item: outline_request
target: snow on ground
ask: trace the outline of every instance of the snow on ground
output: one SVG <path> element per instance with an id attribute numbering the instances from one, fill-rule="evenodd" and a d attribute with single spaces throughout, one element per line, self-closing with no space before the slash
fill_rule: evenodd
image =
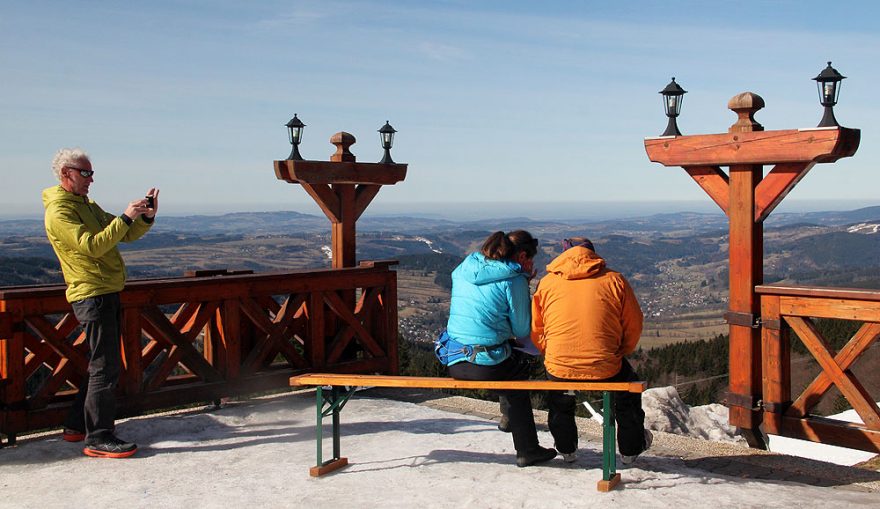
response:
<path id="1" fill-rule="evenodd" d="M 717 442 L 745 443 L 745 439 L 738 433 L 736 428 L 728 423 L 728 408 L 716 403 L 708 405 L 691 407 L 685 404 L 674 387 L 660 387 L 646 390 L 643 394 L 643 408 L 646 414 L 646 425 L 649 429 L 710 440 Z M 849 466 L 855 465 L 875 457 L 874 453 L 775 435 L 768 435 L 768 447 L 772 452 Z M 829 417 L 829 418 L 862 424 L 862 420 L 853 409 Z"/>
<path id="2" fill-rule="evenodd" d="M 307 470 L 315 464 L 314 393 L 310 391 L 238 402 L 214 411 L 136 418 L 119 423 L 118 434 L 138 442 L 141 450 L 133 458 L 118 460 L 88 458 L 81 454 L 81 444 L 63 443 L 58 433 L 20 441 L 19 446 L 0 450 L 0 507 L 32 508 L 79 507 L 284 507 L 309 508 L 370 507 L 539 507 L 544 508 L 567 507 L 754 507 L 876 507 L 880 497 L 877 493 L 829 489 L 779 481 L 746 480 L 685 467 L 678 458 L 643 455 L 632 468 L 620 468 L 624 483 L 612 493 L 597 493 L 595 484 L 601 477 L 601 456 L 596 443 L 582 443 L 576 464 L 565 464 L 558 458 L 543 466 L 516 468 L 510 435 L 497 431 L 494 421 L 398 401 L 355 396 L 342 411 L 342 452 L 352 464 L 322 478 L 310 478 Z M 544 445 L 553 445 L 549 433 L 542 431 L 539 438 Z M 325 439 L 325 458 L 329 456 L 331 440 Z"/>
<path id="3" fill-rule="evenodd" d="M 646 415 L 645 422 L 649 429 L 721 442 L 745 443 L 745 439 L 737 432 L 736 428 L 728 423 L 729 412 L 726 406 L 715 403 L 701 406 L 691 407 L 684 403 L 674 386 L 647 389 L 642 395 L 642 405 Z"/>
<path id="4" fill-rule="evenodd" d="M 873 453 L 830 445 L 817 443 L 786 437 L 774 435 L 769 435 L 768 447 L 774 452 L 824 461 L 840 465 L 852 466 L 866 461 L 874 457 Z M 853 409 L 846 411 L 829 417 L 829 418 L 843 421 L 862 424 L 862 419 Z"/>

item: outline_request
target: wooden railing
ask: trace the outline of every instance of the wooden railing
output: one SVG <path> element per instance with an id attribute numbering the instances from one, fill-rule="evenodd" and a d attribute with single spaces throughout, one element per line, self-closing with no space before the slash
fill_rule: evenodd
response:
<path id="1" fill-rule="evenodd" d="M 859 358 L 880 336 L 880 291 L 833 288 L 814 288 L 766 285 L 755 287 L 761 297 L 762 319 L 763 397 L 762 401 L 764 432 L 880 453 L 880 409 L 876 403 L 879 394 L 870 395 L 851 369 Z M 821 368 L 817 377 L 793 400 L 791 392 L 791 354 L 790 331 L 800 340 Z M 811 415 L 811 411 L 832 386 L 836 386 L 864 422 L 860 425 Z M 863 323 L 859 329 L 839 352 L 834 352 L 815 325 L 813 318 L 843 319 Z"/>
<path id="2" fill-rule="evenodd" d="M 346 373 L 397 373 L 397 279 L 390 262 L 362 262 L 360 267 L 272 273 L 130 281 L 121 294 L 122 318 L 121 339 L 123 366 L 118 389 L 118 416 L 124 416 L 201 401 L 214 401 L 224 397 L 287 386 L 292 374 L 319 370 Z M 59 426 L 80 383 L 87 375 L 87 343 L 64 295 L 65 286 L 0 288 L 0 433 L 14 439 L 17 433 Z"/>

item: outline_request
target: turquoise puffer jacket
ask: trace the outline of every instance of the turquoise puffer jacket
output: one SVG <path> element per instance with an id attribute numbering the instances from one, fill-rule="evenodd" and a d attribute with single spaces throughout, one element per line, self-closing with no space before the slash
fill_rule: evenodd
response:
<path id="1" fill-rule="evenodd" d="M 472 253 L 453 271 L 450 313 L 447 328 L 448 334 L 458 342 L 467 345 L 477 345 L 494 348 L 477 354 L 474 363 L 482 365 L 493 365 L 501 363 L 510 356 L 512 350 L 507 339 L 530 335 L 530 300 L 528 280 L 519 263 L 486 259 L 481 253 Z"/>

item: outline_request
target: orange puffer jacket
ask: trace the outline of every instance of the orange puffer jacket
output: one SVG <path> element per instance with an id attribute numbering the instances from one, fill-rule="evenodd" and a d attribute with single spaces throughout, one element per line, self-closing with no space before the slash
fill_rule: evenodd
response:
<path id="1" fill-rule="evenodd" d="M 622 275 L 605 267 L 605 260 L 586 247 L 574 247 L 565 251 L 547 266 L 547 274 L 540 282 L 532 302 L 532 341 L 545 356 L 545 367 L 552 376 L 567 379 L 597 380 L 612 377 L 620 370 L 623 357 L 634 351 L 639 340 L 642 328 L 643 315 L 633 290 Z"/>

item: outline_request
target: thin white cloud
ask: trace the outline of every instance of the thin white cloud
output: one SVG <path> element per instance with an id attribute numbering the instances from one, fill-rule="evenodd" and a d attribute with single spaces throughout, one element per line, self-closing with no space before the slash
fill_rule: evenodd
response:
<path id="1" fill-rule="evenodd" d="M 473 57 L 463 48 L 446 44 L 431 42 L 423 42 L 418 45 L 418 51 L 425 56 L 430 59 L 442 62 L 452 62 L 465 60 L 469 60 Z"/>

